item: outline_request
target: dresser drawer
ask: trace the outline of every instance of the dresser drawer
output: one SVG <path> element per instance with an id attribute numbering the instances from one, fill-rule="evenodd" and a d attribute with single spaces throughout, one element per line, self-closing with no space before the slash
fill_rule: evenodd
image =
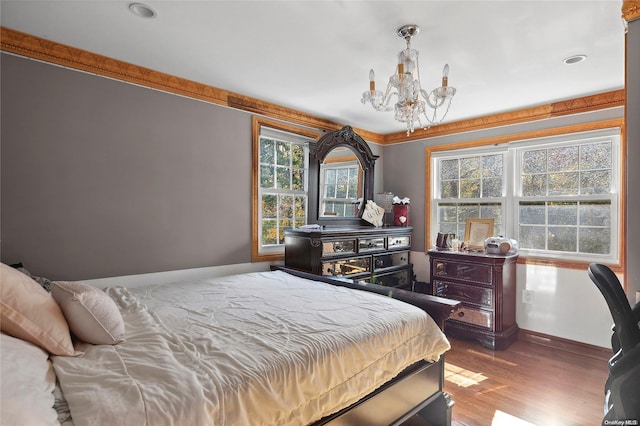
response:
<path id="1" fill-rule="evenodd" d="M 355 257 L 357 258 L 352 258 L 329 261 L 322 261 L 322 275 L 327 276 L 342 276 L 364 274 L 369 274 L 371 270 L 371 257 Z"/>
<path id="2" fill-rule="evenodd" d="M 489 309 L 493 309 L 493 291 L 491 288 L 469 285 L 461 284 L 438 280 L 434 280 L 433 284 L 436 295 L 442 297 L 449 298 L 460 301 L 481 306 Z"/>
<path id="3" fill-rule="evenodd" d="M 388 239 L 388 249 L 408 248 L 411 244 L 411 237 L 409 236 L 401 236 L 403 235 L 397 236 L 398 235 L 394 236 L 389 236 Z"/>
<path id="4" fill-rule="evenodd" d="M 464 306 L 457 311 L 453 315 L 449 320 L 453 320 L 483 327 L 491 329 L 493 326 L 493 315 L 491 312 L 485 311 L 479 309 L 475 309 Z"/>
<path id="5" fill-rule="evenodd" d="M 383 274 L 378 274 L 374 275 L 371 282 L 375 284 L 397 288 L 408 290 L 411 290 L 412 279 L 411 268 L 407 268 L 402 270 L 394 272 Z"/>
<path id="6" fill-rule="evenodd" d="M 350 254 L 355 254 L 356 250 L 356 239 L 347 239 L 343 240 L 338 240 L 322 241 L 322 257 L 333 256 L 337 255 Z"/>
<path id="7" fill-rule="evenodd" d="M 385 238 L 366 238 L 364 239 L 358 239 L 358 251 L 363 252 L 381 250 L 385 250 Z"/>
<path id="8" fill-rule="evenodd" d="M 398 252 L 376 255 L 374 257 L 374 271 L 388 268 L 393 267 L 403 266 L 409 264 L 409 251 L 402 251 Z"/>
<path id="9" fill-rule="evenodd" d="M 456 261 L 440 260 L 434 260 L 432 263 L 432 274 L 434 278 L 449 278 L 466 281 L 478 283 L 486 285 L 491 285 L 493 281 L 492 270 L 493 272 L 492 265 L 468 263 Z"/>

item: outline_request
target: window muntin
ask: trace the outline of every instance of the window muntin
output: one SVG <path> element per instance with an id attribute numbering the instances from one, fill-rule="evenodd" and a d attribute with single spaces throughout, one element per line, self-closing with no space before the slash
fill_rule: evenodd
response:
<path id="1" fill-rule="evenodd" d="M 577 139 L 543 145 L 522 146 L 515 150 L 516 164 L 518 172 L 518 196 L 514 197 L 517 213 L 515 235 L 519 242 L 520 248 L 533 255 L 540 254 L 557 257 L 566 256 L 587 259 L 617 260 L 617 223 L 619 176 L 616 157 L 618 138 L 604 136 L 591 139 Z"/>
<path id="2" fill-rule="evenodd" d="M 307 216 L 307 186 L 308 164 L 308 145 L 298 137 L 266 128 L 262 128 L 260 133 L 259 150 L 259 172 L 258 176 L 259 186 L 260 211 L 259 218 L 260 229 L 259 240 L 259 251 L 264 252 L 284 244 L 284 228 L 305 225 Z"/>
<path id="3" fill-rule="evenodd" d="M 434 241 L 436 232 L 448 232 L 463 235 L 466 217 L 497 219 L 494 234 L 518 239 L 521 254 L 533 256 L 580 260 L 618 262 L 619 210 L 619 190 L 620 186 L 619 157 L 620 131 L 615 129 L 504 144 L 496 146 L 453 151 L 443 151 L 432 154 L 432 185 L 436 190 L 432 204 L 431 237 Z M 500 172 L 499 161 L 492 157 L 493 167 L 484 167 L 483 158 L 491 158 L 491 153 L 504 155 Z M 496 198 L 500 186 L 504 190 L 505 198 Z M 502 173 L 502 185 L 499 185 L 499 174 Z"/>
<path id="4" fill-rule="evenodd" d="M 436 179 L 434 187 L 438 188 L 434 203 L 436 214 L 436 230 L 432 238 L 434 242 L 436 232 L 455 233 L 460 239 L 465 235 L 466 218 L 494 218 L 494 233 L 498 234 L 502 231 L 503 223 L 505 185 L 504 152 L 491 152 L 457 153 L 452 151 L 435 156 Z"/>
<path id="5" fill-rule="evenodd" d="M 253 262 L 278 260 L 284 257 L 284 228 L 306 223 L 308 212 L 309 144 L 320 136 L 316 131 L 261 117 L 253 117 L 252 122 L 252 239 L 251 254 Z"/>

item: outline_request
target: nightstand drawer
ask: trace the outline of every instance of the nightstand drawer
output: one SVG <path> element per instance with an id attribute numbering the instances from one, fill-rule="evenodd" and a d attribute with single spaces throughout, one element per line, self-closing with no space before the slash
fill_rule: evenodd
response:
<path id="1" fill-rule="evenodd" d="M 464 306 L 454 313 L 450 320 L 453 320 L 484 327 L 491 329 L 493 325 L 493 315 L 491 312 L 470 308 Z"/>
<path id="2" fill-rule="evenodd" d="M 460 280 L 479 283 L 486 285 L 491 285 L 493 281 L 492 270 L 492 265 L 468 263 L 453 261 L 447 261 L 437 260 L 433 262 L 433 268 L 432 273 L 434 277 L 450 278 Z"/>
<path id="3" fill-rule="evenodd" d="M 437 280 L 432 283 L 434 287 L 435 295 L 481 306 L 489 309 L 493 309 L 493 290 L 490 288 L 468 285 Z"/>

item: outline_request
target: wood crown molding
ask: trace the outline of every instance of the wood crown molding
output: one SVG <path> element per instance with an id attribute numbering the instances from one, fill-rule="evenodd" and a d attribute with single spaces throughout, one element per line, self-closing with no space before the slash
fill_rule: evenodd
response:
<path id="1" fill-rule="evenodd" d="M 622 7 L 622 15 L 624 19 L 628 22 L 630 22 L 640 18 L 640 0 L 624 0 Z"/>
<path id="2" fill-rule="evenodd" d="M 321 130 L 333 131 L 341 129 L 345 124 L 337 123 L 264 101 L 160 72 L 40 38 L 4 27 L 0 27 L 0 50 L 25 57 L 39 60 L 57 65 L 155 89 L 249 112 Z M 383 139 L 381 135 L 361 129 L 354 129 L 363 139 L 376 143 L 381 143 Z"/>
<path id="3" fill-rule="evenodd" d="M 453 134 L 534 121 L 616 107 L 624 106 L 625 100 L 625 89 L 613 91 L 553 103 L 545 105 L 496 114 L 434 126 L 425 130 L 417 130 L 407 138 L 406 132 L 402 132 L 385 135 L 384 144 L 390 144 Z"/>
<path id="4" fill-rule="evenodd" d="M 6 28 L 0 26 L 0 50 L 26 57 L 106 77 L 200 100 L 245 111 L 272 118 L 321 130 L 333 131 L 341 129 L 343 125 L 264 101 L 156 71 L 110 58 Z M 625 90 L 618 90 L 544 105 L 438 125 L 425 130 L 417 130 L 408 137 L 404 131 L 385 135 L 372 132 L 362 129 L 354 129 L 362 138 L 370 142 L 386 145 L 433 137 L 522 123 L 601 109 L 624 106 Z M 625 1 L 625 5 L 637 14 L 640 1 Z"/>

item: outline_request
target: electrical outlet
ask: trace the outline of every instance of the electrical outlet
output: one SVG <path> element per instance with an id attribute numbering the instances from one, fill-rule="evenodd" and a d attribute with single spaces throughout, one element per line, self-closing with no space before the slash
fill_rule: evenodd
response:
<path id="1" fill-rule="evenodd" d="M 522 293 L 522 303 L 527 304 L 533 304 L 534 295 L 534 291 L 530 290 L 523 290 Z"/>

